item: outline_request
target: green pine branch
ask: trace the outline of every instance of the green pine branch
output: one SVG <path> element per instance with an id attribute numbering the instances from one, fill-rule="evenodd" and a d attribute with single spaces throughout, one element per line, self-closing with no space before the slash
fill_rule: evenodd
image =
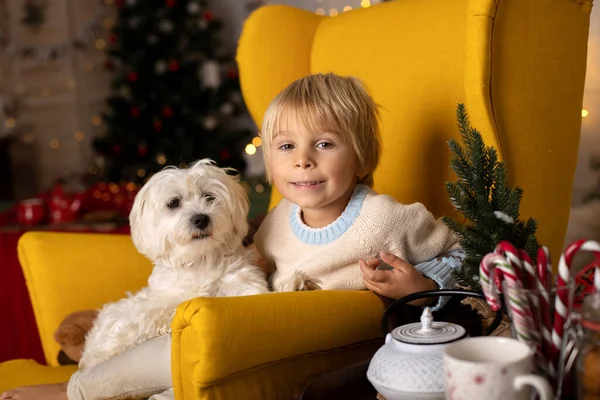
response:
<path id="1" fill-rule="evenodd" d="M 536 221 L 530 218 L 525 222 L 519 219 L 520 213 L 520 204 L 523 193 L 522 189 L 509 187 L 506 165 L 498 160 L 497 151 L 492 147 L 487 147 L 480 133 L 470 125 L 466 109 L 462 103 L 457 106 L 457 124 L 461 139 L 461 143 L 453 139 L 449 141 L 448 146 L 451 152 L 450 166 L 458 178 L 456 182 L 446 182 L 446 187 L 452 206 L 465 218 L 463 223 L 444 215 L 442 221 L 459 236 L 461 246 L 466 254 L 462 267 L 455 274 L 458 284 L 477 290 L 481 290 L 479 282 L 479 263 L 486 254 L 494 251 L 499 242 L 505 240 L 509 241 L 518 248 L 525 249 L 534 261 L 539 246 L 535 234 L 537 226 Z"/>

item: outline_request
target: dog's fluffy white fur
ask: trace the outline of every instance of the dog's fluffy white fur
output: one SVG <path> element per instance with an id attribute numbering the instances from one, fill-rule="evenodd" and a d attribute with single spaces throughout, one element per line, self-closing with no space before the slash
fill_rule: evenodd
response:
<path id="1" fill-rule="evenodd" d="M 269 292 L 264 273 L 252 263 L 252 255 L 241 244 L 248 230 L 247 217 L 249 207 L 247 195 L 237 178 L 205 159 L 197 162 L 186 169 L 168 168 L 156 174 L 145 184 L 136 197 L 130 214 L 131 236 L 135 247 L 155 264 L 147 285 L 135 294 L 103 307 L 87 337 L 79 367 L 87 369 L 137 344 L 169 332 L 176 307 L 184 301 L 201 296 L 239 296 L 265 293 Z"/>

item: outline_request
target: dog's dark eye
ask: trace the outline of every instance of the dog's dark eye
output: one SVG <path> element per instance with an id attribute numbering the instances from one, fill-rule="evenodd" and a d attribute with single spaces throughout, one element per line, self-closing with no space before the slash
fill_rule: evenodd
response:
<path id="1" fill-rule="evenodd" d="M 177 198 L 171 198 L 167 204 L 167 207 L 170 209 L 174 209 L 179 207 L 180 205 L 180 200 Z"/>
<path id="2" fill-rule="evenodd" d="M 207 194 L 203 196 L 206 201 L 210 204 L 214 202 L 215 200 L 215 196 L 211 194 Z"/>

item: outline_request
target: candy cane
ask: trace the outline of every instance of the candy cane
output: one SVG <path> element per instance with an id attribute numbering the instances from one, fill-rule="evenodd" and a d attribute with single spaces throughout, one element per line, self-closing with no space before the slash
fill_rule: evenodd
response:
<path id="1" fill-rule="evenodd" d="M 561 371 L 561 350 L 564 334 L 564 327 L 570 315 L 569 292 L 568 287 L 572 282 L 570 268 L 575 255 L 579 250 L 591 251 L 598 255 L 600 252 L 600 244 L 594 241 L 579 240 L 569 245 L 561 256 L 558 267 L 557 286 L 557 292 L 555 300 L 555 311 L 552 336 L 552 360 L 557 371 Z"/>
<path id="2" fill-rule="evenodd" d="M 556 376 L 556 372 L 553 363 L 550 361 L 552 345 L 551 331 L 552 325 L 550 313 L 550 304 L 549 291 L 551 288 L 551 266 L 549 252 L 547 247 L 543 246 L 537 250 L 537 269 L 538 273 L 537 286 L 539 294 L 539 311 L 541 319 L 542 351 L 546 359 L 546 366 L 551 376 Z"/>
<path id="3" fill-rule="evenodd" d="M 496 271 L 496 265 L 500 263 L 508 263 L 505 257 L 495 253 L 490 253 L 484 256 L 480 264 L 480 285 L 487 302 L 490 307 L 493 311 L 497 311 L 501 308 L 501 304 L 499 296 L 501 292 L 501 281 L 502 279 L 500 271 Z"/>
<path id="4" fill-rule="evenodd" d="M 532 313 L 527 302 L 523 300 L 520 290 L 523 290 L 522 283 L 513 266 L 506 258 L 499 254 L 495 253 L 490 253 L 483 258 L 480 264 L 480 280 L 481 286 L 487 301 L 491 308 L 496 311 L 500 308 L 499 291 L 491 278 L 493 273 L 497 271 L 501 272 L 502 279 L 506 284 L 506 292 L 505 294 L 512 318 L 516 336 L 520 340 L 527 343 L 531 346 L 535 344 L 539 339 L 535 333 L 532 317 Z"/>

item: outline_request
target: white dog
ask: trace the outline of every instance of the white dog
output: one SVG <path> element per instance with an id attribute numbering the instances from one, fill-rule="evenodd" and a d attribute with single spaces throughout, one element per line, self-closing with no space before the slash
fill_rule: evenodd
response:
<path id="1" fill-rule="evenodd" d="M 147 285 L 135 294 L 103 307 L 87 337 L 79 367 L 87 369 L 137 344 L 169 332 L 176 307 L 184 301 L 201 296 L 239 296 L 265 293 L 269 291 L 264 273 L 251 262 L 252 255 L 241 244 L 248 230 L 247 217 L 249 208 L 247 195 L 237 178 L 227 174 L 227 170 L 216 167 L 212 161 L 204 159 L 185 169 L 168 168 L 156 174 L 147 182 L 136 196 L 130 216 L 132 240 L 137 249 L 155 264 Z"/>

